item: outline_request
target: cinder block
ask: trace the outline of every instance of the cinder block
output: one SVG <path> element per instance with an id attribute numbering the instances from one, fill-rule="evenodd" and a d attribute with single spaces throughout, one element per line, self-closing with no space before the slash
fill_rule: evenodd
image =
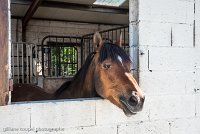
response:
<path id="1" fill-rule="evenodd" d="M 29 40 L 32 44 L 33 40 L 34 40 L 38 39 L 36 38 L 36 34 L 38 33 L 29 31 L 26 33 L 27 37 L 27 42 L 29 42 Z"/>
<path id="2" fill-rule="evenodd" d="M 67 27 L 71 28 L 84 29 L 95 29 L 99 26 L 96 24 L 82 23 L 81 23 L 67 22 Z M 56 27 L 57 27 L 57 26 L 56 25 Z"/>
<path id="3" fill-rule="evenodd" d="M 11 28 L 14 26 L 16 26 L 17 20 L 18 19 L 11 19 Z"/>
<path id="4" fill-rule="evenodd" d="M 172 37 L 172 46 L 175 47 L 173 46 L 188 47 L 193 47 L 193 24 L 173 24 L 172 27 L 171 35 Z"/>
<path id="5" fill-rule="evenodd" d="M 195 54 L 195 48 L 150 48 L 149 51 L 149 70 L 155 70 L 176 71 L 190 71 L 194 70 L 195 58 L 194 60 Z"/>
<path id="6" fill-rule="evenodd" d="M 200 0 L 195 0 L 195 45 L 196 47 L 200 47 Z"/>
<path id="7" fill-rule="evenodd" d="M 139 75 L 140 81 L 139 79 L 140 85 L 140 86 L 147 96 L 148 95 L 176 95 L 190 93 L 194 93 L 194 75 L 193 71 L 189 72 L 177 71 L 151 71 L 153 72 L 147 71 L 143 71 L 139 73 L 140 77 Z"/>
<path id="8" fill-rule="evenodd" d="M 171 134 L 190 134 L 188 133 L 193 134 L 199 134 L 200 132 L 200 128 L 199 126 L 200 122 L 200 118 L 198 117 L 199 118 L 195 117 L 197 118 L 185 118 L 177 119 L 171 122 L 171 126 L 170 128 Z"/>
<path id="9" fill-rule="evenodd" d="M 66 27 L 71 28 L 81 28 L 79 29 L 84 28 L 91 28 L 92 29 L 97 27 L 99 25 L 95 24 L 82 23 L 70 22 L 66 22 L 62 21 L 64 22 L 58 21 L 50 21 L 49 23 L 50 25 L 48 26 L 53 27 L 64 27 L 68 28 Z"/>
<path id="10" fill-rule="evenodd" d="M 198 93 L 196 95 L 196 99 L 195 102 L 196 100 L 195 106 L 196 104 L 196 116 L 199 117 L 200 117 L 200 90 L 198 90 Z"/>
<path id="11" fill-rule="evenodd" d="M 31 125 L 34 127 L 40 127 L 45 128 L 58 127 L 65 128 L 81 126 L 90 126 L 95 124 L 95 101 L 93 100 L 88 100 L 80 101 L 76 100 L 74 101 L 54 102 L 47 103 L 33 104 L 31 106 Z"/>
<path id="12" fill-rule="evenodd" d="M 166 120 L 160 120 L 156 121 L 151 121 L 135 123 L 132 124 L 120 125 L 118 129 L 118 134 L 167 134 L 171 133 L 169 131 L 169 122 Z"/>
<path id="13" fill-rule="evenodd" d="M 97 125 L 106 124 L 117 124 L 127 122 L 125 123 L 129 122 L 140 121 L 149 120 L 149 110 L 142 110 L 142 111 L 137 113 L 137 114 L 130 117 L 125 116 L 125 115 L 122 110 L 113 104 L 111 103 L 107 100 L 97 100 L 96 103 L 96 123 Z"/>
<path id="14" fill-rule="evenodd" d="M 199 93 L 200 91 L 200 70 L 195 70 L 194 75 L 194 87 L 195 85 L 194 89 L 196 89 Z M 199 89 L 199 90 L 198 91 L 198 89 Z"/>
<path id="15" fill-rule="evenodd" d="M 71 128 L 65 129 L 64 133 L 65 132 L 67 134 L 117 134 L 117 125 L 115 126 L 114 124 L 113 126 L 109 125 L 106 125 L 102 126 L 95 126 L 83 127 Z"/>
<path id="16" fill-rule="evenodd" d="M 105 25 L 101 24 L 100 26 L 99 24 L 99 29 L 96 29 L 100 31 L 114 28 L 119 27 L 116 25 Z M 98 28 L 97 26 L 96 28 Z"/>
<path id="17" fill-rule="evenodd" d="M 194 19 L 194 1 L 192 0 L 187 1 L 187 0 L 147 0 L 141 0 L 139 3 L 139 20 L 155 21 L 160 22 L 168 22 L 179 23 L 183 23 L 192 24 Z"/>
<path id="18" fill-rule="evenodd" d="M 148 59 L 149 53 L 148 55 L 149 51 L 148 53 L 149 49 L 148 46 L 139 46 L 139 68 L 140 72 L 143 71 L 147 71 L 148 69 Z"/>
<path id="19" fill-rule="evenodd" d="M 149 102 L 148 107 L 150 107 L 150 120 L 164 119 L 181 118 L 185 118 L 194 117 L 195 115 L 195 94 L 190 94 L 192 95 L 173 95 L 153 96 L 149 96 Z"/>
<path id="20" fill-rule="evenodd" d="M 199 54 L 200 50 L 200 47 L 195 47 L 194 54 L 194 58 L 195 68 L 196 70 L 200 70 L 200 52 Z"/>
<path id="21" fill-rule="evenodd" d="M 0 109 L 0 133 L 4 133 L 8 134 L 13 133 L 18 133 L 19 129 L 22 128 L 30 128 L 30 117 L 31 109 L 29 104 L 12 104 L 14 105 L 1 106 Z M 15 129 L 15 131 L 9 131 L 11 128 Z M 8 131 L 6 132 L 5 132 L 7 128 Z"/>
<path id="22" fill-rule="evenodd" d="M 44 37 L 49 35 L 49 33 L 47 32 L 43 32 L 36 34 L 37 42 L 32 42 L 35 43 L 41 43 Z"/>
<path id="23" fill-rule="evenodd" d="M 41 28 L 40 26 L 36 26 L 36 25 L 29 25 L 29 26 L 28 25 L 26 30 L 30 32 L 38 32 L 40 27 Z M 47 30 L 47 28 L 45 30 Z M 43 30 L 44 30 L 44 29 Z M 45 32 L 45 31 L 44 31 Z"/>
<path id="24" fill-rule="evenodd" d="M 44 20 L 30 20 L 28 24 L 30 26 L 48 26 L 49 27 L 50 26 L 50 22 L 52 21 Z"/>
<path id="25" fill-rule="evenodd" d="M 200 21 L 197 21 L 195 24 L 195 47 L 196 47 L 200 48 Z"/>
<path id="26" fill-rule="evenodd" d="M 16 32 L 17 31 L 13 30 L 11 32 L 11 40 L 12 42 L 16 42 Z"/>
<path id="27" fill-rule="evenodd" d="M 49 27 L 53 28 L 56 27 L 69 27 L 70 23 L 65 21 L 49 21 Z"/>
<path id="28" fill-rule="evenodd" d="M 141 21 L 139 24 L 139 42 L 140 46 L 170 46 L 171 44 L 171 24 L 169 23 L 163 23 L 153 22 L 145 21 Z"/>

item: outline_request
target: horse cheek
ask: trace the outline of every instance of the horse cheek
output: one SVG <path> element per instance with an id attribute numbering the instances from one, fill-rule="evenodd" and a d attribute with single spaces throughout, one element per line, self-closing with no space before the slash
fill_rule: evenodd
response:
<path id="1" fill-rule="evenodd" d="M 103 86 L 102 88 L 102 84 L 99 77 L 98 76 L 96 71 L 93 79 L 94 79 L 94 85 L 95 89 L 98 94 L 99 95 L 104 98 L 104 96 L 102 90 Z"/>

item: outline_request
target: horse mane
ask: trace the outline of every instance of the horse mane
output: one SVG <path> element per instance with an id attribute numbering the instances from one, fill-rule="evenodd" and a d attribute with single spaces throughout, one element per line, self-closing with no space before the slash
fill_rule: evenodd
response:
<path id="1" fill-rule="evenodd" d="M 130 58 L 124 50 L 119 46 L 115 44 L 109 42 L 105 42 L 102 46 L 100 50 L 100 54 L 99 61 L 101 63 L 106 59 L 110 57 L 112 59 L 110 60 L 117 61 L 118 61 L 118 56 L 119 56 L 123 59 L 121 60 L 129 63 L 131 63 L 132 62 Z"/>
<path id="2" fill-rule="evenodd" d="M 76 74 L 72 79 L 71 81 L 64 82 L 60 87 L 54 94 L 55 97 L 57 98 L 63 91 L 67 90 L 70 85 L 71 85 L 72 81 L 76 80 L 77 78 L 81 79 L 81 83 L 82 85 L 84 81 L 83 81 L 87 73 L 87 71 L 92 60 L 96 52 L 91 52 L 93 53 L 90 53 L 86 59 L 86 60 L 84 64 L 79 70 Z"/>
<path id="3" fill-rule="evenodd" d="M 100 54 L 99 61 L 101 63 L 106 59 L 110 57 L 112 61 L 118 61 L 118 56 L 120 56 L 123 62 L 124 61 L 130 63 L 131 63 L 131 59 L 130 58 L 122 48 L 115 44 L 111 43 L 107 41 L 102 45 L 102 46 L 100 50 Z M 91 63 L 92 59 L 93 59 L 96 52 L 91 52 L 86 59 L 85 63 L 84 64 L 79 70 L 76 74 L 72 79 L 72 81 L 68 81 L 62 84 L 58 90 L 54 94 L 56 98 L 64 91 L 69 89 L 67 88 L 73 83 L 71 82 L 77 79 L 81 79 L 80 80 L 82 86 L 84 83 L 85 75 L 86 77 L 89 66 Z"/>

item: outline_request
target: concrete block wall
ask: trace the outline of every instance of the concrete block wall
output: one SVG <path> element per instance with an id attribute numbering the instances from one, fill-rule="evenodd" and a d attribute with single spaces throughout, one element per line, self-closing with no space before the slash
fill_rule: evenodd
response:
<path id="1" fill-rule="evenodd" d="M 139 0 L 139 17 L 138 21 L 139 37 L 139 79 L 141 88 L 145 91 L 146 97 L 145 103 L 143 111 L 131 117 L 126 117 L 120 109 L 106 100 L 99 99 L 87 100 L 77 100 L 54 102 L 18 104 L 0 107 L 0 133 L 11 133 L 12 128 L 16 130 L 15 133 L 28 133 L 16 129 L 24 128 L 29 128 L 33 130 L 29 133 L 36 133 L 36 128 L 39 133 L 52 133 L 47 130 L 54 128 L 61 128 L 53 133 L 86 134 L 90 133 L 113 134 L 189 134 L 200 134 L 200 128 L 199 126 L 200 122 L 200 18 L 200 0 Z"/>
<path id="2" fill-rule="evenodd" d="M 200 15 L 200 6 L 199 0 L 145 0 L 139 0 L 139 52 L 144 54 L 139 55 L 139 65 L 140 85 L 147 95 L 145 109 L 149 109 L 149 120 L 136 125 L 133 123 L 136 127 L 131 127 L 131 124 L 124 125 L 123 129 L 126 133 L 130 133 L 130 131 L 135 131 L 139 133 L 184 134 L 190 133 L 195 134 L 200 133 L 200 127 L 197 125 L 200 124 L 199 107 L 200 100 L 199 98 L 200 94 L 199 75 L 200 51 L 199 47 L 200 41 L 196 38 L 200 38 L 199 33 L 198 26 L 200 23 L 198 16 Z"/>
<path id="3" fill-rule="evenodd" d="M 98 24 L 82 23 L 70 22 L 60 21 L 42 20 L 32 20 L 28 23 L 27 28 L 27 33 L 26 31 L 27 37 L 27 42 L 41 44 L 42 39 L 46 36 L 50 35 L 67 36 L 71 36 L 69 35 L 75 36 L 79 36 L 91 33 L 93 33 L 96 31 L 104 30 L 116 27 L 118 25 L 110 25 Z M 20 19 L 12 19 L 11 25 L 12 31 L 12 41 L 14 42 L 23 40 L 22 39 L 21 33 L 22 35 L 21 21 Z"/>

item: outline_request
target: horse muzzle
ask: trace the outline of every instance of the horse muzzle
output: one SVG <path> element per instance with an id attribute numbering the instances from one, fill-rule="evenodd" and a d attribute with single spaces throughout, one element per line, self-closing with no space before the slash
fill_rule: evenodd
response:
<path id="1" fill-rule="evenodd" d="M 126 116 L 130 116 L 135 114 L 143 109 L 143 106 L 145 98 L 146 97 L 142 98 L 137 97 L 139 96 L 134 95 L 133 96 L 127 97 L 121 96 L 119 99 L 123 106 L 123 108 L 122 108 Z"/>

